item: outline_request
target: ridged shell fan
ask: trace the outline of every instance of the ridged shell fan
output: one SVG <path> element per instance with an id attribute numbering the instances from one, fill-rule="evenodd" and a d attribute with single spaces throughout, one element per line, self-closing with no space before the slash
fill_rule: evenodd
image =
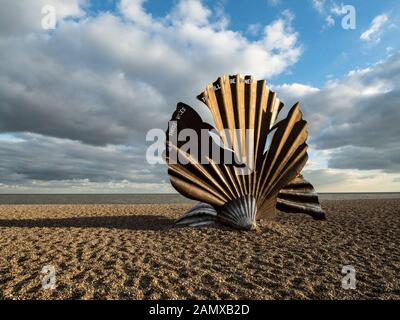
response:
<path id="1" fill-rule="evenodd" d="M 277 121 L 278 115 L 284 105 L 268 87 L 265 80 L 255 80 L 250 76 L 220 76 L 214 83 L 208 85 L 203 93 L 196 97 L 205 103 L 210 110 L 215 123 L 215 127 L 205 122 L 193 108 L 180 102 L 172 116 L 166 137 L 166 159 L 171 183 L 178 192 L 191 199 L 200 201 L 176 221 L 177 225 L 197 226 L 218 223 L 226 224 L 238 229 L 250 230 L 256 227 L 257 220 L 274 218 L 277 209 L 284 212 L 309 214 L 315 219 L 325 219 L 325 214 L 321 207 L 316 193 L 312 185 L 302 177 L 300 173 L 308 158 L 307 151 L 307 122 L 303 120 L 299 102 L 294 105 L 283 120 Z M 188 140 L 175 138 L 186 129 L 190 129 L 197 134 L 195 157 L 192 148 L 188 151 L 187 144 Z M 211 157 L 211 151 L 219 151 L 220 159 Z M 200 139 L 202 132 L 206 132 L 207 140 Z M 205 150 L 210 152 L 204 156 L 198 157 Z M 231 157 L 232 161 L 226 161 L 227 157 Z M 171 154 L 177 155 L 173 160 Z"/>

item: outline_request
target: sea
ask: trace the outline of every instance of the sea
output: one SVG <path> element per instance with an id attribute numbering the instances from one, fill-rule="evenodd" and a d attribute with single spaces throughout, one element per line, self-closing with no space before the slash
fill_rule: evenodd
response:
<path id="1" fill-rule="evenodd" d="M 0 194 L 0 205 L 11 204 L 163 204 L 186 203 L 194 203 L 195 201 L 186 198 L 178 194 Z M 319 193 L 320 200 L 347 200 L 370 199 L 381 199 L 400 198 L 400 192 L 393 193 Z"/>

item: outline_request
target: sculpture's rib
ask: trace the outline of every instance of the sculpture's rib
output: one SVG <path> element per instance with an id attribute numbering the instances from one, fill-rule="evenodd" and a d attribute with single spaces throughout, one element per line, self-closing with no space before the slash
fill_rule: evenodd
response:
<path id="1" fill-rule="evenodd" d="M 201 98 L 202 99 L 204 99 L 204 103 L 208 106 L 213 116 L 213 118 L 215 122 L 216 128 L 218 131 L 221 137 L 222 141 L 226 146 L 227 142 L 227 138 L 225 134 L 224 127 L 223 118 L 222 120 L 221 112 L 219 108 L 215 92 L 214 87 L 213 85 L 208 85 Z"/>
<path id="2" fill-rule="evenodd" d="M 262 123 L 265 123 L 265 118 L 264 120 L 266 109 L 266 105 L 268 97 L 268 89 L 266 85 L 266 80 L 262 80 L 257 82 L 257 95 L 255 115 L 255 132 L 254 137 L 255 159 L 255 171 L 257 168 L 257 160 L 262 156 L 264 152 L 263 147 L 260 148 L 259 144 L 262 137 L 266 137 L 266 135 L 262 133 L 261 129 L 262 127 Z M 265 141 L 264 144 L 265 146 Z"/>
<path id="3" fill-rule="evenodd" d="M 319 204 L 304 202 L 305 198 L 301 197 L 297 198 L 296 201 L 292 201 L 279 198 L 278 196 L 276 207 L 278 210 L 289 213 L 304 213 L 309 215 L 318 220 L 325 220 L 325 214 Z"/>
<path id="4" fill-rule="evenodd" d="M 247 196 L 236 199 L 224 205 L 224 207 L 220 208 L 218 217 L 224 222 L 233 226 L 246 230 L 254 229 L 255 225 L 257 210 L 256 202 L 255 198 L 248 194 Z"/>
<path id="5" fill-rule="evenodd" d="M 244 80 L 240 75 L 236 75 L 234 86 L 235 91 L 234 94 L 236 98 L 236 108 L 238 113 L 239 125 L 238 129 L 240 129 L 239 134 L 240 132 L 240 150 L 237 151 L 240 152 L 240 157 L 241 163 L 246 157 L 246 136 L 245 132 L 246 124 L 246 114 L 245 101 L 244 88 L 245 84 Z M 243 190 L 243 195 L 247 195 L 247 186 L 245 182 L 244 173 L 243 169 L 239 169 L 242 173 L 237 177 L 240 179 Z"/>
<path id="6" fill-rule="evenodd" d="M 284 170 L 283 169 L 286 165 L 291 159 L 292 155 L 297 151 L 299 147 L 305 143 L 307 136 L 307 124 L 303 119 L 295 124 L 285 143 L 278 156 L 269 175 L 264 179 L 268 182 L 265 187 L 266 189 L 273 184 L 279 175 L 281 175 Z"/>
<path id="7" fill-rule="evenodd" d="M 268 196 L 276 194 L 293 179 L 295 178 L 298 173 L 303 168 L 300 164 L 304 163 L 303 167 L 308 158 L 307 151 L 307 145 L 308 144 L 304 143 L 298 147 L 278 176 L 273 182 L 274 183 L 269 184 L 268 188 L 265 188 L 258 198 L 262 204 Z"/>
<path id="8" fill-rule="evenodd" d="M 221 185 L 220 180 L 224 178 L 223 177 L 218 175 L 214 175 L 214 176 L 207 170 L 209 166 L 207 167 L 202 165 L 197 162 L 197 159 L 195 159 L 189 154 L 181 150 L 176 148 L 176 146 L 172 145 L 171 147 L 177 150 L 178 156 L 184 157 L 183 158 L 188 162 L 188 166 L 189 166 L 197 171 L 196 172 L 201 174 L 204 178 L 203 177 L 203 181 L 208 181 L 216 188 L 214 189 L 219 189 L 227 198 L 231 197 L 226 193 L 225 189 Z M 182 168 L 181 170 L 187 172 L 189 172 L 189 170 L 185 170 L 183 165 L 178 164 L 174 166 L 176 166 L 176 170 L 180 170 L 178 168 Z M 195 179 L 196 175 L 192 174 Z"/>
<path id="9" fill-rule="evenodd" d="M 307 153 L 302 151 L 293 161 L 290 161 L 281 176 L 276 182 L 269 190 L 267 194 L 260 200 L 261 206 L 259 213 L 259 218 L 262 218 L 270 216 L 275 216 L 275 209 L 277 198 L 279 191 L 295 177 L 301 170 L 304 166 L 308 158 Z M 273 204 L 273 206 L 270 205 Z"/>
<path id="10" fill-rule="evenodd" d="M 235 121 L 234 111 L 232 99 L 231 89 L 229 81 L 229 77 L 224 76 L 218 78 L 216 82 L 214 83 L 214 87 L 220 88 L 217 90 L 215 90 L 216 99 L 219 107 L 221 111 L 221 116 L 223 124 L 223 129 L 229 131 L 229 137 L 231 144 L 235 143 L 233 133 L 234 135 Z M 232 145 L 234 151 L 236 146 Z"/>
<path id="11" fill-rule="evenodd" d="M 193 185 L 190 181 L 186 181 L 178 178 L 174 176 L 170 176 L 170 181 L 173 186 L 177 190 L 183 195 L 191 199 L 200 199 L 205 202 L 209 203 L 216 206 L 221 206 L 225 204 L 227 200 L 222 200 L 218 197 L 215 196 L 209 192 L 197 186 Z"/>
<path id="12" fill-rule="evenodd" d="M 212 113 L 216 123 L 216 127 L 224 144 L 229 147 L 232 147 L 236 155 L 238 154 L 238 141 L 235 129 L 239 124 L 238 107 L 238 99 L 236 85 L 236 77 L 234 82 L 231 78 L 232 77 L 224 76 L 217 79 L 212 86 L 208 86 L 204 92 L 197 96 L 198 99 L 206 104 Z M 225 166 L 224 170 L 227 174 L 234 187 L 235 191 L 239 191 L 238 196 L 242 196 L 245 194 L 240 175 L 236 175 L 233 168 L 227 167 Z M 228 129 L 230 135 L 226 135 L 225 129 Z"/>
<path id="13" fill-rule="evenodd" d="M 233 148 L 235 157 L 240 153 L 239 145 L 236 128 L 240 125 L 238 121 L 238 98 L 234 99 L 235 94 L 234 96 L 233 92 L 236 92 L 236 81 L 231 80 L 231 77 L 223 77 L 220 81 L 221 91 L 217 91 L 217 96 L 221 96 L 216 100 L 222 102 L 222 106 L 225 110 L 225 114 L 227 117 L 226 121 L 228 126 L 223 129 L 229 129 L 230 135 L 230 144 L 227 146 Z M 232 166 L 228 167 L 224 165 L 224 167 L 231 177 L 232 185 L 240 187 L 235 190 L 239 191 L 238 196 L 242 196 L 245 194 L 244 187 L 241 182 L 241 178 L 236 174 L 235 170 Z M 230 106 L 231 110 L 227 110 Z"/>
<path id="14" fill-rule="evenodd" d="M 303 213 L 311 215 L 315 219 L 325 219 L 325 213 L 321 206 L 319 202 L 317 193 L 311 183 L 306 180 L 300 175 L 294 179 L 279 192 L 277 202 L 277 208 L 278 210 L 290 213 Z"/>
<path id="15" fill-rule="evenodd" d="M 219 176 L 225 186 L 229 192 L 230 194 L 230 199 L 236 198 L 239 194 L 239 190 L 238 190 L 233 178 L 228 168 L 224 165 L 220 166 L 216 164 L 212 158 L 206 157 L 209 162 L 210 166 L 213 170 L 217 176 Z"/>
<path id="16" fill-rule="evenodd" d="M 293 128 L 298 121 L 300 121 L 302 114 L 299 107 L 299 104 L 295 104 L 289 112 L 287 117 L 283 123 L 283 125 L 279 126 L 274 134 L 269 148 L 266 154 L 262 163 L 261 170 L 257 187 L 256 192 L 256 198 L 261 193 L 262 193 L 268 180 L 267 179 L 270 174 L 274 164 L 276 161 L 290 134 Z"/>
<path id="17" fill-rule="evenodd" d="M 218 214 L 214 207 L 206 203 L 199 203 L 193 207 L 183 214 L 180 218 L 175 221 L 175 224 L 180 225 L 199 226 L 212 224 L 216 222 Z"/>
<path id="18" fill-rule="evenodd" d="M 257 82 L 250 76 L 245 76 L 245 94 L 246 116 L 246 126 L 245 130 L 246 138 L 246 145 L 247 149 L 246 156 L 246 160 L 247 164 L 252 166 L 248 170 L 254 170 L 254 160 L 255 155 L 254 150 L 254 142 L 255 118 L 256 109 L 257 87 Z M 248 193 L 252 194 L 253 191 L 252 182 L 254 175 L 249 173 L 246 177 L 246 184 L 248 187 Z"/>
<path id="19" fill-rule="evenodd" d="M 277 97 L 276 93 L 271 91 L 268 97 L 267 110 L 267 121 L 266 119 L 267 128 L 269 129 L 273 126 L 280 111 L 283 107 L 284 106 Z"/>
<path id="20" fill-rule="evenodd" d="M 211 194 L 215 197 L 224 202 L 228 201 L 229 197 L 225 194 L 225 196 L 218 192 L 218 189 L 214 188 L 208 184 L 203 180 L 198 179 L 198 177 L 194 174 L 189 171 L 182 166 L 170 165 L 169 170 L 169 174 L 177 179 L 184 181 L 188 183 L 192 183 L 198 187 L 199 188 Z"/>

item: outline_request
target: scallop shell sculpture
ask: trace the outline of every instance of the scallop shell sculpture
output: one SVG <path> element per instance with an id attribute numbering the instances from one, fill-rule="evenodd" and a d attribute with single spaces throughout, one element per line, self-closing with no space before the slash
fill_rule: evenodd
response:
<path id="1" fill-rule="evenodd" d="M 166 160 L 171 183 L 177 191 L 188 198 L 201 201 L 176 221 L 177 225 L 201 226 L 216 223 L 223 223 L 238 229 L 250 230 L 255 228 L 257 220 L 270 219 L 276 216 L 276 209 L 284 212 L 309 214 L 315 219 L 325 219 L 325 214 L 319 203 L 318 197 L 312 185 L 302 177 L 300 173 L 308 158 L 307 151 L 307 122 L 303 120 L 299 102 L 294 105 L 283 120 L 277 121 L 278 115 L 284 105 L 267 86 L 265 80 L 255 80 L 250 76 L 233 75 L 220 77 L 206 88 L 197 98 L 208 106 L 215 123 L 215 127 L 203 121 L 197 112 L 187 104 L 179 103 L 170 121 L 166 137 Z"/>

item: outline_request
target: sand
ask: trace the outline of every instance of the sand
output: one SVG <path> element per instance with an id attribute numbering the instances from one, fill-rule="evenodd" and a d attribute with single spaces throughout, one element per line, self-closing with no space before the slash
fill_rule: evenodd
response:
<path id="1" fill-rule="evenodd" d="M 400 199 L 384 200 L 323 201 L 323 206 L 327 211 L 327 221 L 315 221 L 306 216 L 280 213 L 276 221 L 265 222 L 255 231 L 236 231 L 225 227 L 183 228 L 172 228 L 172 223 L 189 205 L 176 204 L 100 205 L 0 205 L 0 299 L 292 299 L 400 299 Z M 56 271 L 56 290 L 42 289 L 41 279 L 45 276 L 40 272 L 45 265 L 53 265 Z M 356 289 L 343 289 L 341 285 L 343 265 L 353 265 L 356 271 Z"/>

